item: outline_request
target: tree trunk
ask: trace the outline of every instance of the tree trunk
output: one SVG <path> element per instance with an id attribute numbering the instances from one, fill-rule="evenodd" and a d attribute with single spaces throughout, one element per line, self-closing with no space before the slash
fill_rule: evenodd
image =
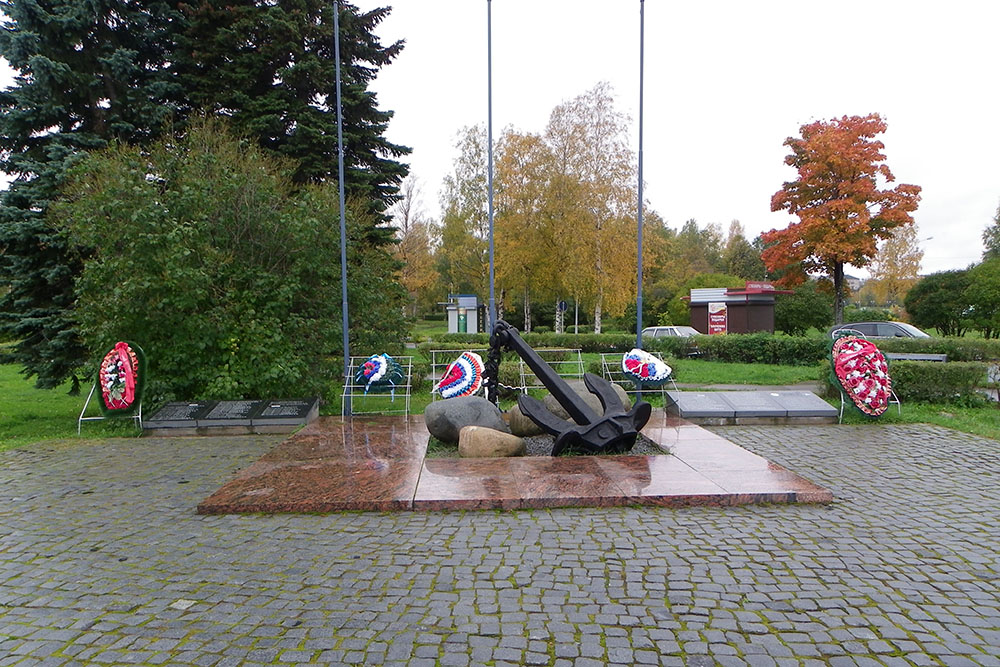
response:
<path id="1" fill-rule="evenodd" d="M 834 315 L 834 324 L 838 325 L 843 323 L 844 298 L 844 266 L 842 262 L 836 262 L 834 268 L 834 286 L 835 292 Z"/>
<path id="2" fill-rule="evenodd" d="M 497 312 L 497 320 L 503 319 L 504 308 L 505 302 L 505 288 L 501 288 L 500 292 L 499 299 L 496 304 Z"/>
<path id="3" fill-rule="evenodd" d="M 555 315 L 555 319 L 554 326 L 555 332 L 560 334 L 564 332 L 564 313 L 559 307 L 560 302 L 557 298 L 556 302 Z"/>
<path id="4" fill-rule="evenodd" d="M 596 299 L 594 315 L 593 332 L 600 335 L 602 323 L 601 321 L 603 298 L 603 294 L 600 290 Z"/>
<path id="5" fill-rule="evenodd" d="M 526 287 L 524 294 L 524 333 L 530 333 L 531 329 L 531 311 L 529 294 Z"/>

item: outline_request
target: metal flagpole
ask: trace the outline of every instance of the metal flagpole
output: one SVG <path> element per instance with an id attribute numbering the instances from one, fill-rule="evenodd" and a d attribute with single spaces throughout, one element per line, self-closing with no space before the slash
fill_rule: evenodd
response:
<path id="1" fill-rule="evenodd" d="M 637 314 L 636 347 L 642 348 L 642 340 L 641 333 L 643 326 L 643 305 L 642 301 L 643 291 L 643 145 L 643 92 L 644 58 L 644 0 L 640 0 L 640 46 L 639 69 L 639 124 L 638 147 L 638 236 L 637 281 L 637 302 L 636 306 Z"/>
<path id="2" fill-rule="evenodd" d="M 488 57 L 488 207 L 489 237 L 489 330 L 491 334 L 497 320 L 497 314 L 495 298 L 494 250 L 494 214 L 493 191 L 493 152 L 492 129 L 492 57 L 491 28 L 491 0 L 487 0 Z"/>
<path id="3" fill-rule="evenodd" d="M 342 318 L 345 392 L 344 393 L 343 416 L 352 415 L 351 395 L 347 388 L 351 381 L 350 370 L 350 358 L 348 320 L 346 232 L 345 195 L 344 154 L 342 128 L 341 70 L 339 28 L 339 0 L 334 1 L 334 33 L 336 85 L 338 160 L 338 203 L 340 223 L 340 248 L 342 295 Z"/>

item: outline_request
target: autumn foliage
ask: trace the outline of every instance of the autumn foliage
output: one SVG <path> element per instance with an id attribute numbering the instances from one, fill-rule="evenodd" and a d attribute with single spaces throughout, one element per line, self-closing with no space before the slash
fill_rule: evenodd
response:
<path id="1" fill-rule="evenodd" d="M 793 285 L 802 281 L 808 272 L 821 272 L 833 278 L 836 293 L 835 316 L 837 322 L 841 321 L 843 298 L 843 266 L 848 263 L 857 267 L 867 266 L 877 254 L 878 241 L 889 238 L 893 229 L 913 222 L 912 213 L 917 209 L 921 187 L 902 183 L 891 189 L 885 186 L 895 180 L 885 161 L 884 144 L 874 137 L 886 131 L 886 123 L 877 113 L 866 116 L 850 116 L 802 125 L 800 137 L 790 137 L 783 143 L 792 150 L 784 161 L 798 171 L 798 179 L 784 184 L 772 197 L 771 211 L 785 210 L 798 217 L 798 221 L 781 230 L 772 230 L 762 236 L 765 246 L 762 257 L 769 271 L 783 274 L 781 282 Z"/>

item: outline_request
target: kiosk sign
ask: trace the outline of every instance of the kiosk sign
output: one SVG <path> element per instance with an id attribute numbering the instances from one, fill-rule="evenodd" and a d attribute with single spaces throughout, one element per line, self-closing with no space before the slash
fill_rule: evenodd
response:
<path id="1" fill-rule="evenodd" d="M 710 335 L 727 333 L 728 328 L 727 309 L 726 303 L 722 302 L 714 302 L 708 304 L 708 334 Z"/>

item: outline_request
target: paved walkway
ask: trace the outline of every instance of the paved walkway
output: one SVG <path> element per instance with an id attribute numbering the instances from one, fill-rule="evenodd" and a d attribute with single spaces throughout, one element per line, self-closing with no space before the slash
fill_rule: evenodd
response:
<path id="1" fill-rule="evenodd" d="M 725 437 L 833 489 L 837 499 L 831 505 L 576 509 L 473 512 L 247 516 L 198 516 L 193 509 L 199 501 L 278 442 L 278 438 L 152 439 L 41 445 L 0 454 L 0 665 L 381 663 L 417 665 L 516 664 L 862 665 L 1000 665 L 1000 443 L 933 427 L 901 426 L 760 427 L 717 428 Z"/>

